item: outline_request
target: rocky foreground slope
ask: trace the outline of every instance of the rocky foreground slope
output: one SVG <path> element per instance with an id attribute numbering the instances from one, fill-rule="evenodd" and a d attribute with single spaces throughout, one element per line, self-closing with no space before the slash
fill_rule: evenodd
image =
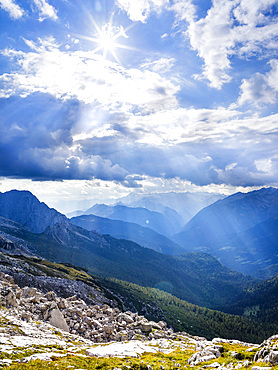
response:
<path id="1" fill-rule="evenodd" d="M 18 369 L 30 368 L 67 369 L 169 369 L 193 367 L 204 368 L 232 369 L 249 368 L 255 370 L 258 366 L 268 368 L 278 365 L 278 336 L 273 336 L 260 345 L 255 345 L 234 340 L 227 340 L 218 338 L 208 341 L 204 338 L 192 336 L 186 333 L 176 333 L 162 321 L 158 322 L 149 321 L 144 317 L 132 312 L 120 312 L 118 308 L 113 308 L 106 304 L 96 305 L 88 305 L 81 299 L 74 296 L 66 298 L 58 297 L 53 291 L 44 293 L 32 287 L 18 287 L 10 275 L 0 273 L 0 350 L 0 364 L 3 368 Z"/>

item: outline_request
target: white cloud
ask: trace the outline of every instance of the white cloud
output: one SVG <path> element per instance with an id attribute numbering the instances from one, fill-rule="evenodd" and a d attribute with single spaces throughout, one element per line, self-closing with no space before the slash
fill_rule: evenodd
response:
<path id="1" fill-rule="evenodd" d="M 25 41 L 34 51 L 28 52 L 6 50 L 5 55 L 15 60 L 20 68 L 17 72 L 1 75 L 0 79 L 5 88 L 0 92 L 2 97 L 18 94 L 26 96 L 34 92 L 49 93 L 57 98 L 66 99 L 77 99 L 85 103 L 98 103 L 111 109 L 121 109 L 126 112 L 136 106 L 145 111 L 158 110 L 177 106 L 176 94 L 179 90 L 177 83 L 163 77 L 159 74 L 150 70 L 126 69 L 116 63 L 107 61 L 101 56 L 90 51 L 86 52 L 77 51 L 73 52 L 61 51 L 54 39 L 45 39 L 37 43 Z"/>
<path id="2" fill-rule="evenodd" d="M 203 73 L 195 78 L 204 78 L 209 80 L 211 86 L 215 88 L 220 89 L 222 85 L 231 81 L 231 56 L 235 55 L 248 58 L 254 54 L 263 58 L 277 52 L 278 21 L 271 13 L 271 7 L 277 4 L 277 0 L 214 0 L 211 7 L 208 11 L 206 16 L 197 20 L 195 14 L 196 10 L 190 1 L 184 2 L 176 1 L 171 9 L 176 12 L 177 20 L 186 20 L 189 24 L 186 34 L 190 41 L 192 47 L 204 61 Z"/>
<path id="3" fill-rule="evenodd" d="M 255 105 L 268 104 L 273 104 L 277 101 L 278 85 L 278 59 L 269 61 L 271 69 L 268 73 L 265 74 L 257 73 L 249 79 L 243 79 L 241 86 L 240 85 L 241 92 L 240 96 L 238 100 L 239 105 L 242 105 L 246 103 L 250 103 Z"/>
<path id="4" fill-rule="evenodd" d="M 148 61 L 142 64 L 140 67 L 144 69 L 148 69 L 155 72 L 159 73 L 163 73 L 171 71 L 172 67 L 173 68 L 176 61 L 175 58 L 167 58 L 163 57 L 159 59 L 154 61 Z"/>
<path id="5" fill-rule="evenodd" d="M 0 7 L 9 13 L 10 17 L 14 19 L 17 19 L 21 18 L 24 14 L 24 12 L 22 8 L 12 0 L 0 0 Z"/>
<path id="6" fill-rule="evenodd" d="M 229 83 L 232 79 L 231 73 L 232 69 L 231 57 L 236 56 L 240 58 L 248 58 L 255 55 L 261 58 L 265 58 L 277 54 L 278 44 L 277 40 L 278 32 L 278 25 L 277 18 L 273 15 L 271 7 L 277 5 L 277 0 L 213 0 L 211 8 L 207 12 L 206 16 L 198 19 L 198 2 L 193 0 L 175 0 L 171 3 L 167 0 L 141 0 L 137 1 L 127 0 L 117 0 L 119 7 L 126 11 L 131 20 L 145 22 L 152 11 L 160 12 L 164 9 L 174 12 L 176 17 L 176 25 L 185 22 L 184 33 L 190 41 L 192 47 L 204 61 L 203 71 L 201 74 L 195 75 L 195 79 L 204 79 L 208 80 L 211 87 L 221 89 L 224 84 Z"/>
<path id="7" fill-rule="evenodd" d="M 190 23 L 194 22 L 196 18 L 196 8 L 194 4 L 193 5 L 192 0 L 175 0 L 171 7 L 169 9 L 173 11 L 176 15 L 177 19 L 177 21 L 184 21 L 184 20 Z"/>
<path id="8" fill-rule="evenodd" d="M 159 146 L 175 145 L 183 143 L 196 143 L 207 140 L 220 140 L 225 135 L 226 131 L 225 127 L 226 125 L 230 135 L 233 128 L 235 132 L 242 122 L 238 126 L 237 122 L 231 119 L 238 116 L 238 112 L 234 110 L 227 110 L 222 108 L 214 109 L 191 109 L 179 108 L 160 111 L 149 115 L 131 116 L 128 122 L 130 129 L 142 132 L 140 139 L 140 143 L 146 143 Z"/>
<path id="9" fill-rule="evenodd" d="M 137 186 L 140 178 L 132 175 L 183 179 L 199 185 L 223 183 L 236 186 L 261 185 L 267 182 L 275 182 L 278 176 L 276 135 L 278 116 L 242 118 L 238 111 L 219 107 L 215 109 L 191 109 L 179 108 L 176 97 L 179 87 L 177 83 L 161 74 L 168 71 L 166 67 L 169 60 L 163 58 L 143 65 L 144 69 L 127 69 L 92 52 L 62 51 L 54 39 L 50 38 L 36 42 L 24 40 L 31 49 L 30 52 L 7 50 L 4 55 L 14 59 L 17 64 L 14 73 L 6 73 L 0 77 L 3 84 L 2 97 L 19 94 L 26 97 L 36 92 L 50 94 L 60 100 L 68 102 L 75 98 L 93 112 L 87 116 L 83 126 L 75 116 L 72 125 L 67 131 L 68 138 L 60 146 L 60 140 L 52 149 L 36 148 L 37 140 L 30 151 L 19 147 L 20 158 L 24 158 L 24 163 L 28 163 L 46 178 L 77 179 L 97 177 L 106 180 L 120 181 L 126 186 Z M 277 78 L 277 60 L 272 60 L 270 73 L 261 76 L 270 90 L 276 94 Z M 242 89 L 242 102 L 251 100 L 252 81 Z M 24 172 L 22 160 L 14 164 Z M 262 102 L 267 101 L 265 94 L 256 99 Z M 55 129 L 52 136 L 64 136 Z M 20 146 L 22 141 L 20 136 L 16 142 Z"/>
<path id="10" fill-rule="evenodd" d="M 210 9 L 206 18 L 200 19 L 199 21 L 190 23 L 187 33 L 190 39 L 191 44 L 194 50 L 198 51 L 198 55 L 204 60 L 205 64 L 203 73 L 203 77 L 209 80 L 212 87 L 219 88 L 225 83 L 229 82 L 231 79 L 227 72 L 230 67 L 230 62 L 228 58 L 229 51 L 233 45 L 233 41 L 230 34 L 231 32 L 231 22 L 230 15 L 233 5 L 233 1 L 220 0 Z"/>
<path id="11" fill-rule="evenodd" d="M 131 0 L 117 0 L 117 4 L 122 10 L 126 11 L 129 17 L 132 21 L 138 21 L 145 22 L 146 20 L 149 16 L 152 11 L 158 12 L 159 13 L 162 9 L 163 7 L 169 3 L 169 0 L 135 0 L 137 1 Z"/>
<path id="12" fill-rule="evenodd" d="M 33 0 L 35 4 L 39 11 L 39 20 L 42 21 L 47 18 L 52 18 L 50 19 L 56 20 L 58 19 L 57 12 L 57 10 L 45 0 Z"/>

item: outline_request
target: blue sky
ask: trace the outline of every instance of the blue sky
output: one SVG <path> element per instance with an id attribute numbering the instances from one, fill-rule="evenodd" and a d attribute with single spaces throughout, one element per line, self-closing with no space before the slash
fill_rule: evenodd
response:
<path id="1" fill-rule="evenodd" d="M 0 160 L 1 192 L 13 188 L 32 190 L 41 199 L 56 202 L 66 199 L 107 198 L 125 195 L 132 191 L 140 192 L 202 190 L 228 193 L 260 187 L 278 185 L 277 104 L 278 82 L 278 25 L 277 18 L 278 0 L 219 0 L 215 1 L 165 0 L 68 1 L 64 0 L 0 0 Z"/>

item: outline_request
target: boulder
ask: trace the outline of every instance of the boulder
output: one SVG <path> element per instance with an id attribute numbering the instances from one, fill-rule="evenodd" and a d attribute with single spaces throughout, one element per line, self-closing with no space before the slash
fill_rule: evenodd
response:
<path id="1" fill-rule="evenodd" d="M 50 311 L 50 316 L 49 320 L 50 324 L 62 330 L 69 332 L 69 328 L 63 316 L 58 308 L 56 308 Z"/>
<path id="2" fill-rule="evenodd" d="M 266 348 L 264 347 L 256 353 L 254 357 L 254 361 L 256 362 L 260 359 L 263 359 L 269 354 L 270 350 L 270 349 L 266 347 Z"/>
<path id="3" fill-rule="evenodd" d="M 114 329 L 113 325 L 107 325 L 103 326 L 103 331 L 107 334 L 109 335 L 113 333 Z"/>
<path id="4" fill-rule="evenodd" d="M 5 296 L 6 301 L 6 305 L 9 306 L 17 307 L 18 306 L 18 302 L 16 298 L 16 296 L 14 292 L 10 291 L 6 297 Z"/>
<path id="5" fill-rule="evenodd" d="M 221 346 L 209 346 L 207 347 L 206 347 L 202 350 L 193 354 L 189 359 L 188 361 L 189 365 L 194 366 L 202 362 L 212 361 L 211 360 L 219 358 L 223 349 L 223 347 Z"/>
<path id="6" fill-rule="evenodd" d="M 66 309 L 68 306 L 68 304 L 66 300 L 61 298 L 59 298 L 58 301 L 58 308 L 61 309 Z"/>
<path id="7" fill-rule="evenodd" d="M 152 324 L 153 323 L 147 322 L 141 322 L 139 326 L 139 330 L 140 328 L 142 332 L 147 333 L 151 331 L 153 327 Z"/>
<path id="8" fill-rule="evenodd" d="M 55 292 L 51 291 L 47 293 L 43 296 L 48 300 L 51 301 L 55 301 L 57 297 Z"/>
<path id="9" fill-rule="evenodd" d="M 118 316 L 118 320 L 119 322 L 124 321 L 127 323 L 132 323 L 134 322 L 133 318 L 129 315 L 125 313 L 120 313 Z"/>
<path id="10" fill-rule="evenodd" d="M 268 355 L 264 358 L 264 362 L 266 363 L 277 364 L 278 362 L 278 351 L 272 351 L 274 350 L 270 351 Z"/>
<path id="11" fill-rule="evenodd" d="M 38 292 L 36 288 L 26 287 L 25 286 L 22 290 L 22 298 L 29 298 L 34 297 L 36 296 Z"/>

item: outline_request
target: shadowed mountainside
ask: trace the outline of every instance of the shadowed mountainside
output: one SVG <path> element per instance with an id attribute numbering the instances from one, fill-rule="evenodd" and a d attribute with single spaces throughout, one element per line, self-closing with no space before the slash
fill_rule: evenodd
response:
<path id="1" fill-rule="evenodd" d="M 92 231 L 85 230 L 69 223 L 51 225 L 41 234 L 34 234 L 23 228 L 10 227 L 6 224 L 0 226 L 0 231 L 11 236 L 11 240 L 22 241 L 23 245 L 36 255 L 41 256 L 52 261 L 71 263 L 87 269 L 94 274 L 106 277 L 112 277 L 146 286 L 160 288 L 192 303 L 213 308 L 226 305 L 235 300 L 239 293 L 254 280 L 231 270 L 222 265 L 212 256 L 202 253 L 187 253 L 181 256 L 168 256 L 140 246 L 134 242 L 116 239 L 108 235 L 102 235 Z"/>
<path id="2" fill-rule="evenodd" d="M 151 229 L 139 225 L 134 223 L 127 222 L 116 220 L 112 220 L 105 218 L 92 215 L 82 215 L 84 216 L 75 217 L 70 220 L 73 224 L 88 230 L 96 231 L 102 234 L 108 234 L 116 238 L 130 240 L 144 247 L 149 248 L 161 253 L 172 255 L 177 255 L 185 253 L 187 251 L 171 240 L 164 236 L 159 234 Z"/>
<path id="3" fill-rule="evenodd" d="M 138 208 L 134 208 L 121 205 L 112 206 L 108 206 L 103 204 L 96 204 L 85 212 L 83 213 L 86 215 L 92 214 L 100 217 L 107 218 L 114 220 L 118 220 L 137 224 L 143 227 L 149 228 L 165 236 L 170 236 L 175 233 L 181 230 L 181 224 L 178 223 L 176 219 L 170 218 L 166 218 L 165 216 L 158 212 L 151 211 L 145 208 L 140 207 Z"/>
<path id="4" fill-rule="evenodd" d="M 278 243 L 277 223 L 278 213 L 278 189 L 268 188 L 244 194 L 240 193 L 234 194 L 207 207 L 202 210 L 189 222 L 185 226 L 182 232 L 176 234 L 172 239 L 190 251 L 202 251 L 210 253 L 220 259 L 220 261 L 231 268 L 235 269 L 244 273 L 255 275 L 260 270 L 278 262 L 276 250 Z"/>
<path id="5" fill-rule="evenodd" d="M 57 223 L 64 222 L 68 219 L 63 215 L 54 209 L 49 207 L 44 203 L 40 202 L 31 192 L 27 191 L 21 191 L 13 190 L 4 193 L 0 193 L 0 216 L 20 223 L 24 226 L 28 227 L 30 231 L 36 233 L 40 233 L 44 231 L 48 226 Z"/>

